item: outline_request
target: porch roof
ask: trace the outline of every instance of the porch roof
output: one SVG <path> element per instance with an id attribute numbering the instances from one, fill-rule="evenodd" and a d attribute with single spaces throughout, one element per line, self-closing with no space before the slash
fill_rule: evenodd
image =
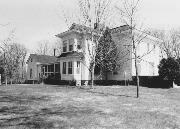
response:
<path id="1" fill-rule="evenodd" d="M 30 59 L 35 59 L 35 61 L 41 64 L 55 63 L 57 61 L 57 57 L 53 56 L 44 55 L 30 54 L 29 58 L 27 62 L 29 62 Z"/>
<path id="2" fill-rule="evenodd" d="M 67 57 L 65 58 L 70 57 L 76 57 L 83 58 L 84 56 L 82 52 L 78 52 L 75 51 L 71 52 L 63 53 L 57 58 L 62 58 Z"/>

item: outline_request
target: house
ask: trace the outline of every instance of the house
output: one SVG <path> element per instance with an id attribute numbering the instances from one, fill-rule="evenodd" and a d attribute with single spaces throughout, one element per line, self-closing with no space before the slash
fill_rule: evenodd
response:
<path id="1" fill-rule="evenodd" d="M 27 70 L 27 74 L 26 76 L 28 83 L 36 83 L 44 76 L 42 75 L 47 76 L 48 76 L 52 74 L 59 73 L 60 71 L 59 69 L 60 65 L 57 61 L 57 58 L 54 56 L 40 55 L 34 54 L 30 54 L 30 55 L 26 63 L 28 64 Z"/>
<path id="2" fill-rule="evenodd" d="M 142 32 L 138 30 L 136 30 L 135 33 L 135 40 L 141 40 L 140 42 L 136 42 L 136 51 L 138 59 L 138 72 L 139 76 L 158 76 L 158 66 L 161 59 L 161 50 L 159 45 L 161 42 L 161 40 Z M 109 75 L 108 79 L 111 80 L 127 80 L 127 79 L 131 80 L 133 76 L 136 76 L 135 63 L 135 58 L 133 52 L 133 48 L 132 41 L 130 37 L 130 31 L 128 26 L 126 25 L 111 29 L 112 38 L 118 46 L 118 49 L 120 52 L 121 61 L 119 62 L 122 62 L 119 69 L 115 72 Z"/>
<path id="3" fill-rule="evenodd" d="M 72 24 L 72 26 L 66 31 L 62 33 L 55 35 L 62 40 L 61 46 L 62 50 L 62 54 L 56 57 L 52 56 L 39 55 L 31 54 L 27 62 L 28 66 L 27 75 L 27 80 L 34 80 L 32 81 L 38 80 L 43 76 L 47 76 L 51 74 L 59 73 L 61 76 L 60 80 L 90 80 L 90 73 L 88 69 L 89 65 L 90 52 L 94 47 L 94 42 L 90 39 L 93 32 L 93 38 L 96 39 L 100 35 L 100 31 L 84 26 L 76 24 Z M 134 63 L 135 63 L 133 52 L 131 39 L 129 38 L 130 32 L 129 27 L 125 25 L 126 26 L 122 26 L 115 28 L 111 29 L 112 38 L 117 45 L 118 49 L 121 53 L 120 56 L 121 58 L 119 62 L 121 67 L 113 72 L 108 73 L 108 80 L 127 80 L 127 79 L 131 80 L 134 75 L 135 77 L 135 67 Z M 159 44 L 160 40 L 149 35 L 145 35 L 142 40 L 141 44 L 138 45 L 137 49 L 137 53 L 138 57 L 142 56 L 141 60 L 138 60 L 138 66 L 139 76 L 158 76 L 158 65 L 160 61 L 160 51 Z M 139 35 L 140 31 L 137 31 L 137 36 Z M 98 79 L 98 76 L 95 76 L 95 79 Z"/>

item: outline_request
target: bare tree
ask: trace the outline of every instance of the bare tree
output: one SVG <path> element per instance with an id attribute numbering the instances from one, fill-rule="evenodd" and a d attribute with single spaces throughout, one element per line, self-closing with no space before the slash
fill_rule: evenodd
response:
<path id="1" fill-rule="evenodd" d="M 99 26 L 101 25 L 99 24 L 105 24 L 105 20 L 107 19 L 108 14 L 108 10 L 110 6 L 110 0 L 79 0 L 79 6 L 82 17 L 81 23 L 86 26 L 90 28 L 90 29 L 87 30 L 90 32 L 85 32 L 89 34 L 89 39 L 88 37 L 87 44 L 88 52 L 84 53 L 88 55 L 88 61 L 84 63 L 87 67 L 88 65 L 88 69 L 91 75 L 91 87 L 93 87 L 94 83 L 94 72 L 96 60 L 95 59 L 97 52 L 98 45 L 100 37 L 101 37 L 104 30 L 104 28 Z"/>
<path id="2" fill-rule="evenodd" d="M 56 40 L 52 42 L 52 47 L 50 48 L 52 48 L 50 52 L 51 54 L 49 55 L 53 55 L 58 56 L 61 54 L 62 47 L 61 44 L 61 40 L 57 39 Z"/>
<path id="3" fill-rule="evenodd" d="M 33 52 L 40 55 L 47 55 L 54 56 L 54 54 L 59 55 L 60 55 L 61 51 L 60 41 L 58 40 L 53 41 L 45 40 L 41 40 L 43 41 L 39 41 L 38 44 L 37 49 Z"/>
<path id="4" fill-rule="evenodd" d="M 149 34 L 158 38 L 162 40 L 162 42 L 160 46 L 161 48 L 162 57 L 165 57 L 170 58 L 168 57 L 176 58 L 180 58 L 180 31 L 177 29 L 172 29 L 167 31 L 163 30 L 153 29 L 148 29 L 148 31 L 145 31 Z"/>
<path id="5" fill-rule="evenodd" d="M 74 22 L 79 23 L 83 26 L 87 27 L 85 28 L 87 29 L 82 30 L 82 34 L 86 35 L 86 50 L 83 50 L 85 57 L 89 57 L 85 59 L 83 62 L 84 64 L 88 69 L 90 73 L 91 79 L 91 87 L 93 87 L 94 83 L 94 76 L 95 60 L 97 49 L 98 44 L 99 40 L 102 35 L 103 31 L 104 31 L 102 26 L 101 28 L 100 25 L 105 24 L 107 18 L 110 11 L 108 10 L 110 6 L 111 1 L 109 0 L 78 0 L 78 5 L 79 11 L 77 14 L 73 12 L 74 13 L 70 16 L 66 16 L 67 12 L 63 11 L 64 13 L 64 18 L 67 25 L 74 23 Z M 76 19 L 74 19 L 74 14 L 75 16 Z"/>
<path id="6" fill-rule="evenodd" d="M 122 5 L 120 7 L 116 6 L 117 10 L 118 10 L 118 14 L 120 14 L 120 18 L 121 22 L 128 26 L 129 26 L 129 34 L 128 34 L 131 41 L 131 43 L 126 45 L 128 47 L 126 48 L 131 47 L 132 49 L 132 57 L 129 59 L 126 60 L 134 60 L 135 70 L 136 75 L 137 91 L 137 99 L 139 96 L 139 79 L 138 64 L 142 61 L 144 56 L 148 55 L 150 53 L 155 49 L 153 48 L 142 54 L 143 53 L 139 54 L 138 51 L 138 49 L 140 45 L 143 41 L 148 36 L 144 31 L 142 28 L 142 24 L 139 23 L 137 19 L 138 19 L 138 11 L 140 3 L 140 0 L 123 0 L 122 3 Z"/>
<path id="7" fill-rule="evenodd" d="M 47 40 L 41 40 L 43 41 L 39 41 L 38 44 L 37 49 L 35 51 L 36 54 L 43 55 L 49 55 L 50 48 L 49 45 L 49 41 Z"/>
<path id="8" fill-rule="evenodd" d="M 2 54 L 1 56 L 3 60 L 3 63 L 1 65 L 3 66 L 4 70 L 5 77 L 6 79 L 5 78 L 6 82 L 6 86 L 7 84 L 7 80 L 8 80 L 12 83 L 13 80 L 17 80 L 16 75 L 22 74 L 21 70 L 22 71 L 24 70 L 20 69 L 24 66 L 25 62 L 25 58 L 27 53 L 27 49 L 22 45 L 15 42 L 14 37 L 15 31 L 13 30 L 10 34 L 10 36 L 2 42 L 1 48 L 2 50 Z M 22 76 L 24 76 L 23 74 Z"/>

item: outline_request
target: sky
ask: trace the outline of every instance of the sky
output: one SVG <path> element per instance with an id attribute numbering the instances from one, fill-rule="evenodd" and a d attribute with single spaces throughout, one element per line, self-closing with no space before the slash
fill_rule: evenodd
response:
<path id="1" fill-rule="evenodd" d="M 0 41 L 7 37 L 11 30 L 15 30 L 15 35 L 18 42 L 25 45 L 28 49 L 32 50 L 36 49 L 38 41 L 47 40 L 53 41 L 56 40 L 55 35 L 64 31 L 68 28 L 64 20 L 62 10 L 65 10 L 72 13 L 75 11 L 75 5 L 77 5 L 77 0 L 0 0 L 0 23 L 6 26 L 0 26 Z M 148 28 L 168 29 L 173 28 L 180 28 L 180 19 L 179 15 L 180 11 L 180 0 L 141 0 L 141 4 L 139 10 L 141 19 L 144 25 Z"/>

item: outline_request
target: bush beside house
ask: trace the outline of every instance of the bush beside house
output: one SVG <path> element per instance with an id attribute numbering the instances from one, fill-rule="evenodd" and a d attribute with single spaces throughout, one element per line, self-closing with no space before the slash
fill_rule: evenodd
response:
<path id="1" fill-rule="evenodd" d="M 159 71 L 159 77 L 164 81 L 169 81 L 170 84 L 168 85 L 171 87 L 173 86 L 173 82 L 179 85 L 180 85 L 180 59 L 177 59 L 170 57 L 166 59 L 164 58 L 161 60 L 159 66 L 158 65 Z"/>

